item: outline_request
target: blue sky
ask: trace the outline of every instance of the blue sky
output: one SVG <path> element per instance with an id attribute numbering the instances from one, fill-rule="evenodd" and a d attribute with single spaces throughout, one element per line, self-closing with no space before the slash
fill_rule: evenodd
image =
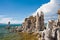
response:
<path id="1" fill-rule="evenodd" d="M 7 21 L 7 20 L 12 22 L 13 24 L 12 20 L 13 21 L 15 21 L 14 23 L 18 22 L 16 23 L 21 23 L 25 18 L 31 15 L 32 15 L 32 13 L 36 11 L 41 5 L 49 2 L 51 0 L 0 0 L 0 16 L 1 20 L 0 18 L 0 23 L 7 23 Z M 2 18 L 6 18 L 3 20 L 2 22 Z M 5 19 L 6 21 L 4 21 Z"/>

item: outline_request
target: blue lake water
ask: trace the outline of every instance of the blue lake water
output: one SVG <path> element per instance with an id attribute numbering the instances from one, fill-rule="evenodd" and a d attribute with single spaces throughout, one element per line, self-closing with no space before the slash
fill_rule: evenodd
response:
<path id="1" fill-rule="evenodd" d="M 3 35 L 9 34 L 9 30 L 6 29 L 7 25 L 8 24 L 0 24 L 0 37 L 5 36 Z M 10 24 L 10 27 L 14 27 L 19 26 L 19 27 L 23 25 L 21 24 Z"/>

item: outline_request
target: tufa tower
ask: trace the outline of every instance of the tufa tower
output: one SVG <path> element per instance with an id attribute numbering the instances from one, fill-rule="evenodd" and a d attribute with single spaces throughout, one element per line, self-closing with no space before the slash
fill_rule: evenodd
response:
<path id="1" fill-rule="evenodd" d="M 36 31 L 43 31 L 44 29 L 44 15 L 42 11 L 39 16 L 39 13 L 37 13 L 36 18 Z"/>

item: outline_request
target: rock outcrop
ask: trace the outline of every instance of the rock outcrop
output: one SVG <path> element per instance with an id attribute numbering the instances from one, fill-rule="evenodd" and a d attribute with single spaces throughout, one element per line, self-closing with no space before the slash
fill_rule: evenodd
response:
<path id="1" fill-rule="evenodd" d="M 41 37 L 45 40 L 60 40 L 60 23 L 59 25 L 60 21 L 59 22 L 60 18 L 60 15 L 58 10 L 58 16 L 59 16 L 57 20 L 59 21 L 54 20 L 50 20 L 48 21 L 48 25 L 47 30 L 46 28 L 43 32 L 42 30 L 42 34 L 43 34 L 45 35 Z"/>
<path id="2" fill-rule="evenodd" d="M 30 18 L 25 18 L 25 20 L 22 26 L 23 26 L 23 31 L 32 32 L 37 32 L 35 31 L 39 32 L 37 31 L 43 31 L 44 29 L 44 15 L 42 11 L 40 14 L 38 12 L 37 15 L 33 17 L 33 16 L 28 17 Z"/>

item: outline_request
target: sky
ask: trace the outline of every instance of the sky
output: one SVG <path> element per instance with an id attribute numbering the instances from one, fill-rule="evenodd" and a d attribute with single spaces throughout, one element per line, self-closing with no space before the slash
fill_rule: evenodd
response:
<path id="1" fill-rule="evenodd" d="M 25 18 L 33 14 L 33 12 L 34 12 L 41 6 L 46 3 L 50 2 L 50 0 L 0 0 L 0 23 L 8 23 L 9 21 L 13 24 L 18 23 L 18 24 L 23 22 Z"/>
<path id="2" fill-rule="evenodd" d="M 37 13 L 38 12 L 40 16 L 41 10 L 44 14 L 44 19 L 45 23 L 48 23 L 49 20 L 56 20 L 54 21 L 58 20 L 58 13 L 57 15 L 58 11 L 59 9 L 60 11 L 60 0 L 50 0 L 50 2 L 44 4 L 37 9 L 36 12 L 33 13 L 33 15 L 34 17 Z"/>

